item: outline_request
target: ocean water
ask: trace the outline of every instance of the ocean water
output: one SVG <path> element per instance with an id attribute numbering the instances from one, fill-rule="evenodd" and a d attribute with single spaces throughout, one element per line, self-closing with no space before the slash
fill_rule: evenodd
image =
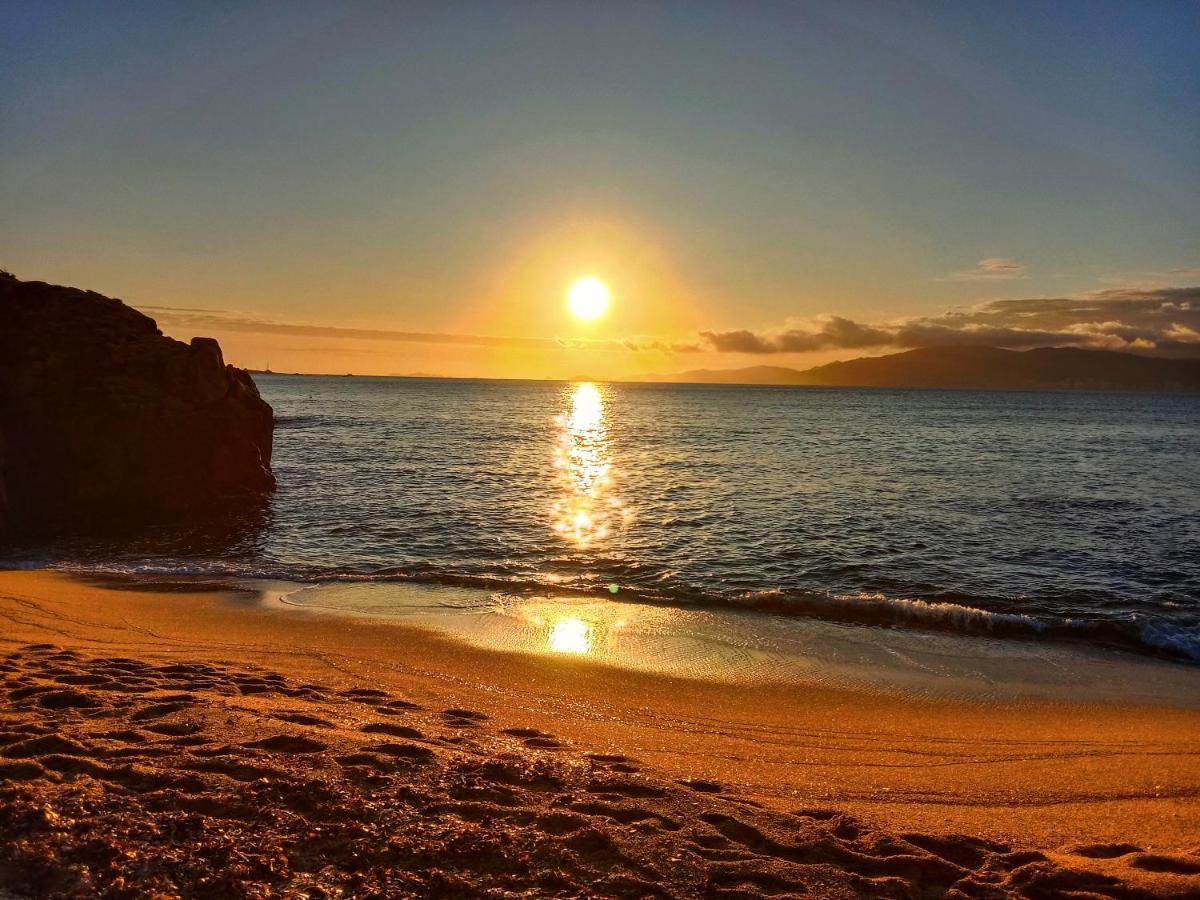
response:
<path id="1" fill-rule="evenodd" d="M 935 391 L 323 377 L 258 376 L 259 389 L 277 412 L 274 468 L 281 488 L 268 509 L 245 520 L 101 544 L 75 542 L 8 562 L 123 573 L 223 575 L 308 581 L 390 581 L 477 586 L 506 596 L 584 594 L 604 600 L 747 609 L 775 617 L 798 616 L 889 627 L 1041 640 L 1060 638 L 1200 661 L 1200 395 Z"/>

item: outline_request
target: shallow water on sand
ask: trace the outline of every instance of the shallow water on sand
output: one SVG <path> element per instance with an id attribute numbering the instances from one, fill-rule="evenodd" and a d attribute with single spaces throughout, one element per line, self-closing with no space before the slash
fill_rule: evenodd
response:
<path id="1" fill-rule="evenodd" d="M 1200 660 L 1200 395 L 923 391 L 259 376 L 260 391 L 276 410 L 275 466 L 281 490 L 261 516 L 102 545 L 79 543 L 7 562 L 116 572 L 465 585 L 502 591 L 516 598 L 557 594 L 644 599 L 681 606 L 749 609 L 831 621 L 992 637 L 1063 638 Z"/>
<path id="2" fill-rule="evenodd" d="M 816 620 L 767 617 L 750 611 L 693 608 L 614 601 L 590 596 L 516 596 L 463 587 L 384 583 L 346 583 L 319 585 L 263 585 L 264 602 L 298 611 L 396 621 L 490 650 L 541 655 L 575 667 L 596 664 L 670 676 L 747 684 L 792 683 L 801 693 L 805 686 L 838 686 L 921 695 L 1007 702 L 1019 698 L 1200 707 L 1200 669 L 1123 653 L 1102 652 L 1082 647 L 853 626 Z"/>

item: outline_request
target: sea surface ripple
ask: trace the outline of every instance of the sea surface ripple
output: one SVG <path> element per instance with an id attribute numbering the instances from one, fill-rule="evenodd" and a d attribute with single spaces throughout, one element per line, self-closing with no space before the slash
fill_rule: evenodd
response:
<path id="1" fill-rule="evenodd" d="M 1065 637 L 1200 661 L 1200 396 L 1186 394 L 981 392 L 279 376 L 256 377 L 277 417 L 274 465 L 281 487 L 268 509 L 240 520 L 103 543 L 66 542 L 49 553 L 8 552 L 9 565 L 48 565 L 121 573 L 230 575 L 306 581 L 388 579 L 477 585 L 503 592 L 580 593 L 666 603 L 726 605 L 861 623 L 1019 637 Z"/>

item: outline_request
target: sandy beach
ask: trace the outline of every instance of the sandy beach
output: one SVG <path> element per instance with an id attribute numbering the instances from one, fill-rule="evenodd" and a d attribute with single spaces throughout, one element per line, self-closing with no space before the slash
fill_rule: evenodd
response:
<path id="1" fill-rule="evenodd" d="M 0 575 L 4 689 L 0 767 L 0 880 L 19 895 L 106 896 L 254 896 L 291 891 L 297 896 L 625 895 L 634 896 L 885 895 L 1194 895 L 1200 891 L 1200 712 L 1183 708 L 1022 701 L 983 703 L 817 685 L 746 685 L 659 676 L 568 658 L 488 651 L 390 620 L 318 615 L 271 605 L 252 591 L 211 584 L 102 586 L 57 573 L 17 571 Z"/>
<path id="2" fill-rule="evenodd" d="M 1200 900 L 1200 2 L 892 3 L 816 0 L 800 3 L 110 3 L 10 3 L 0 44 L 0 612 L 0 900 L 389 900 L 393 898 L 870 898 Z"/>

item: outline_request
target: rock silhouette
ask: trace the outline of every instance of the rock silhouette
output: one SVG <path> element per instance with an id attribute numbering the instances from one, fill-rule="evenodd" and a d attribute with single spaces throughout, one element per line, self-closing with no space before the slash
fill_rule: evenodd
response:
<path id="1" fill-rule="evenodd" d="M 118 522 L 167 520 L 200 511 L 257 505 L 275 489 L 270 464 L 274 415 L 246 371 L 225 364 L 217 341 L 195 337 L 189 345 L 162 335 L 154 320 L 116 300 L 90 291 L 20 280 L 0 272 L 0 536 L 102 530 Z"/>

